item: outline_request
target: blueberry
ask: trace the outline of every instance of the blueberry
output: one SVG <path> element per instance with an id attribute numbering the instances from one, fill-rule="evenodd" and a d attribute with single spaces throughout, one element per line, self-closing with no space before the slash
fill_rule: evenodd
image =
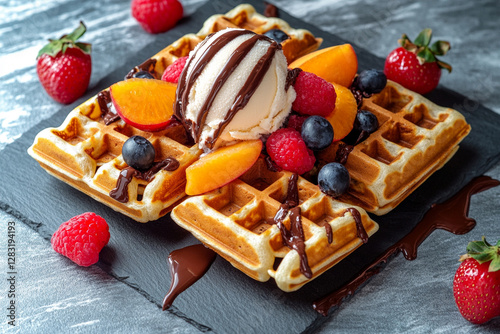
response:
<path id="1" fill-rule="evenodd" d="M 373 94 L 381 92 L 385 87 L 387 82 L 387 78 L 383 71 L 379 70 L 371 69 L 369 70 L 365 70 L 360 73 L 357 79 L 357 84 L 359 89 L 363 92 L 369 94 Z"/>
<path id="2" fill-rule="evenodd" d="M 307 118 L 304 122 L 301 129 L 301 135 L 307 147 L 314 151 L 318 151 L 326 148 L 332 143 L 334 135 L 334 131 L 332 126 L 328 120 L 320 116 L 315 115 Z"/>
<path id="3" fill-rule="evenodd" d="M 264 33 L 264 35 L 274 40 L 278 43 L 282 43 L 283 41 L 288 39 L 290 38 L 286 33 L 279 29 L 273 29 Z"/>
<path id="4" fill-rule="evenodd" d="M 132 136 L 123 144 L 122 151 L 122 156 L 125 162 L 131 167 L 137 170 L 142 171 L 148 170 L 152 165 L 154 161 L 155 157 L 155 150 L 152 144 L 146 138 L 139 136 Z"/>
<path id="5" fill-rule="evenodd" d="M 137 71 L 139 72 L 134 73 L 132 77 L 137 78 L 151 79 L 155 79 L 155 78 L 150 72 L 144 71 Z"/>
<path id="6" fill-rule="evenodd" d="M 322 192 L 333 197 L 337 197 L 342 195 L 348 190 L 350 182 L 350 176 L 345 166 L 341 164 L 336 162 L 331 162 L 322 167 L 318 175 L 318 185 Z"/>
<path id="7" fill-rule="evenodd" d="M 364 110 L 359 110 L 357 114 L 354 126 L 358 131 L 364 131 L 370 134 L 376 131 L 377 130 L 379 126 L 377 117 L 372 113 L 370 111 Z"/>

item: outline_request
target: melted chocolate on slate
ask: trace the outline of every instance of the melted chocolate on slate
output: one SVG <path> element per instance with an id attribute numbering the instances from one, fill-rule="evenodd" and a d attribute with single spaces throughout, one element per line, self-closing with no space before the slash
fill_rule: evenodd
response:
<path id="1" fill-rule="evenodd" d="M 274 222 L 280 230 L 284 244 L 291 249 L 296 250 L 300 258 L 300 270 L 302 274 L 308 278 L 312 278 L 312 272 L 309 266 L 305 249 L 305 240 L 301 218 L 301 211 L 299 206 L 298 188 L 297 186 L 298 174 L 292 174 L 289 179 L 287 193 L 284 203 L 281 204 L 279 209 L 274 218 Z M 283 222 L 289 213 L 291 228 L 287 229 Z"/>
<path id="2" fill-rule="evenodd" d="M 167 158 L 161 161 L 155 162 L 149 170 L 142 172 L 135 169 L 129 166 L 125 168 L 121 171 L 117 180 L 116 187 L 109 192 L 110 197 L 122 203 L 126 203 L 129 201 L 128 190 L 128 186 L 134 177 L 150 182 L 154 179 L 154 177 L 160 170 L 173 171 L 180 167 L 179 161 L 174 158 Z"/>
<path id="3" fill-rule="evenodd" d="M 267 51 L 259 60 L 236 97 L 230 109 L 227 113 L 224 119 L 216 130 L 213 137 L 207 139 L 207 147 L 211 149 L 224 129 L 234 117 L 238 111 L 244 108 L 262 81 L 271 63 L 276 51 L 281 49 L 281 45 L 264 35 L 259 35 L 247 30 L 234 30 L 223 34 L 216 40 L 206 48 L 205 52 L 193 64 L 188 77 L 188 69 L 196 58 L 197 54 L 210 37 L 205 38 L 195 52 L 188 60 L 181 74 L 176 94 L 175 111 L 175 115 L 183 124 L 188 132 L 197 143 L 199 141 L 208 112 L 219 91 L 239 64 L 250 50 L 252 49 L 259 40 L 269 41 L 270 45 Z M 235 38 L 244 35 L 253 35 L 247 40 L 235 49 L 218 75 L 212 88 L 198 115 L 196 122 L 185 119 L 184 115 L 189 101 L 189 94 L 193 85 L 206 66 L 217 53 L 229 42 Z"/>
<path id="4" fill-rule="evenodd" d="M 111 112 L 110 107 L 109 109 L 109 104 L 112 103 L 110 95 L 110 93 L 107 89 L 103 91 L 99 92 L 97 96 L 97 101 L 99 106 L 101 110 L 101 117 L 103 118 L 105 125 L 108 125 L 120 119 L 120 116 L 116 113 Z"/>
<path id="5" fill-rule="evenodd" d="M 326 316 L 331 307 L 340 305 L 344 298 L 353 294 L 368 279 L 379 272 L 379 265 L 386 262 L 391 256 L 402 252 L 404 256 L 407 260 L 412 260 L 416 258 L 419 245 L 436 229 L 442 229 L 455 234 L 464 234 L 472 230 L 476 223 L 474 219 L 467 217 L 470 203 L 470 199 L 472 195 L 500 185 L 500 181 L 491 178 L 487 176 L 481 176 L 474 179 L 450 199 L 441 204 L 433 204 L 429 210 L 411 232 L 387 250 L 361 272 L 358 276 L 338 290 L 327 296 L 313 303 L 313 308 L 319 313 Z"/>
<path id="6" fill-rule="evenodd" d="M 191 286 L 207 272 L 216 257 L 216 253 L 208 248 L 201 244 L 197 244 L 173 251 L 168 255 L 168 262 L 171 274 L 171 285 L 169 290 L 163 301 L 162 311 L 168 309 L 172 304 L 177 296 Z"/>
<path id="7" fill-rule="evenodd" d="M 138 72 L 141 71 L 149 72 L 153 77 L 155 77 L 154 70 L 157 60 L 152 58 L 150 58 L 141 64 L 133 68 L 125 77 L 125 79 L 128 79 L 133 78 L 133 75 Z"/>

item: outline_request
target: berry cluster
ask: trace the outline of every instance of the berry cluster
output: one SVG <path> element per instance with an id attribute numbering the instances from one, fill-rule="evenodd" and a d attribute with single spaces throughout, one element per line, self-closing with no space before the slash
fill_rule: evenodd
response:
<path id="1" fill-rule="evenodd" d="M 315 74 L 303 71 L 298 76 L 294 85 L 297 97 L 292 106 L 293 112 L 289 117 L 286 127 L 278 130 L 270 135 L 266 144 L 266 149 L 270 158 L 279 168 L 300 174 L 306 173 L 311 174 L 315 167 L 316 161 L 315 153 L 325 149 L 330 146 L 334 139 L 333 117 L 329 117 L 336 112 L 342 113 L 342 110 L 336 111 L 337 94 L 334 86 Z M 320 168 L 317 178 L 318 185 L 323 192 L 334 197 L 338 197 L 347 191 L 350 183 L 350 176 L 343 163 L 331 162 Z M 343 140 L 346 144 L 355 145 L 364 140 L 379 127 L 378 121 L 375 115 L 365 110 L 358 110 L 350 133 Z M 387 79 L 382 71 L 374 70 L 368 70 L 360 73 L 353 84 L 352 91 L 356 91 L 363 96 L 368 96 L 379 92 L 385 87 Z"/>

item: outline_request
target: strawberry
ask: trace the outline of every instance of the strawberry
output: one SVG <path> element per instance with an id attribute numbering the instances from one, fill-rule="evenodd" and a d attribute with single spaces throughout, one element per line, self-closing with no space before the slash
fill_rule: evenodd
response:
<path id="1" fill-rule="evenodd" d="M 494 246 L 490 245 L 483 236 L 482 241 L 474 241 L 469 243 L 467 247 L 467 254 L 462 257 L 463 262 L 460 265 L 454 277 L 453 288 L 455 300 L 461 314 L 469 321 L 475 324 L 482 324 L 500 315 L 500 241 Z"/>
<path id="2" fill-rule="evenodd" d="M 445 55 L 450 48 L 450 44 L 445 41 L 437 41 L 429 46 L 432 35 L 432 29 L 424 29 L 412 43 L 405 33 L 398 42 L 402 46 L 392 51 L 385 60 L 384 72 L 388 79 L 397 82 L 407 88 L 421 94 L 425 94 L 436 88 L 441 76 L 441 69 L 443 68 L 451 72 L 452 69 L 450 65 L 437 59 L 436 56 L 440 56 Z"/>
<path id="3" fill-rule="evenodd" d="M 183 5 L 177 0 L 132 0 L 131 7 L 132 15 L 140 24 L 145 31 L 152 34 L 162 33 L 174 27 L 178 21 L 183 17 Z"/>
<path id="4" fill-rule="evenodd" d="M 76 42 L 85 33 L 86 27 L 81 21 L 79 27 L 68 35 L 64 35 L 58 40 L 52 40 L 39 51 L 37 58 L 37 74 L 42 85 L 48 94 L 56 101 L 65 104 L 73 102 L 84 94 L 90 81 L 91 71 L 91 45 L 87 43 Z"/>

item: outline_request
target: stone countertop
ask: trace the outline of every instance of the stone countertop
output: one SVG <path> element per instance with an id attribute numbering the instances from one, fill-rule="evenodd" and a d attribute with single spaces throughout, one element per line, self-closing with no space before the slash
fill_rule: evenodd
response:
<path id="1" fill-rule="evenodd" d="M 425 1 L 393 0 L 385 2 L 370 0 L 338 1 L 334 0 L 302 1 L 270 1 L 295 16 L 363 47 L 383 59 L 396 45 L 397 40 L 403 32 L 414 38 L 424 27 L 431 27 L 436 38 L 450 41 L 452 49 L 445 59 L 454 66 L 452 74 L 443 73 L 441 84 L 468 97 L 466 108 L 472 111 L 480 103 L 500 114 L 500 102 L 494 95 L 500 88 L 500 46 L 498 21 L 500 6 L 496 1 Z M 198 332 L 189 322 L 168 312 L 162 312 L 133 288 L 111 277 L 96 266 L 84 270 L 75 266 L 68 266 L 68 262 L 52 250 L 49 242 L 5 211 L 0 211 L 0 246 L 2 254 L 7 253 L 7 226 L 10 221 L 15 224 L 18 274 L 16 283 L 17 301 L 17 326 L 10 327 L 2 314 L 2 333 L 45 333 L 49 332 L 88 333 L 124 332 L 129 333 L 190 333 Z M 101 79 L 124 63 L 127 55 L 152 42 L 155 37 L 144 32 L 130 15 L 130 2 L 121 0 L 83 1 L 70 0 L 20 1 L 0 2 L 0 150 L 41 121 L 53 115 L 61 106 L 49 98 L 42 89 L 36 76 L 35 56 L 48 38 L 58 37 L 83 20 L 89 28 L 84 40 L 93 43 L 93 67 L 91 87 L 95 87 Z M 447 332 L 462 333 L 499 333 L 500 319 L 496 319 L 483 326 L 474 326 L 461 317 L 453 301 L 452 282 L 460 254 L 464 252 L 468 241 L 479 239 L 484 235 L 492 242 L 500 239 L 497 217 L 500 213 L 500 186 L 473 197 L 469 216 L 475 218 L 479 225 L 467 235 L 459 236 L 443 231 L 436 231 L 422 243 L 416 260 L 410 262 L 399 256 L 390 261 L 382 272 L 369 281 L 356 295 L 331 314 L 320 332 L 415 333 Z M 0 265 L 2 288 L 1 307 L 6 314 L 7 271 L 7 259 L 4 255 Z M 182 1 L 187 15 L 192 14 L 205 0 Z M 486 174 L 500 180 L 500 163 Z M 9 171 L 2 171 L 0 175 L 6 183 Z M 240 1 L 227 0 L 236 6 Z"/>

